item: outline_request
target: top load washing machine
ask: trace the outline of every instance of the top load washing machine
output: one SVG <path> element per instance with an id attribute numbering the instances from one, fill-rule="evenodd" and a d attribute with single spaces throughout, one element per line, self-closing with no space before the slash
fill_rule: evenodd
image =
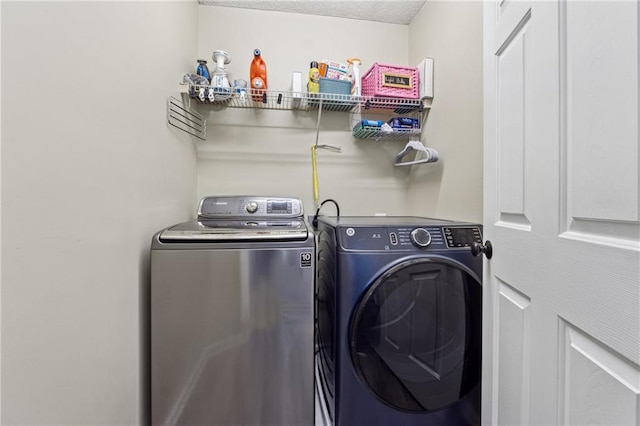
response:
<path id="1" fill-rule="evenodd" d="M 152 425 L 314 425 L 314 386 L 313 297 L 315 241 L 303 218 L 303 207 L 300 199 L 271 197 L 243 196 L 239 197 L 205 197 L 200 203 L 196 220 L 179 224 L 158 232 L 153 238 L 151 252 L 151 377 Z"/>
<path id="2" fill-rule="evenodd" d="M 380 425 L 427 426 L 480 425 L 480 412 L 482 289 L 482 259 L 471 254 L 470 245 L 482 241 L 482 225 L 414 217 L 319 217 L 317 271 L 317 372 L 330 420 L 335 426 Z"/>

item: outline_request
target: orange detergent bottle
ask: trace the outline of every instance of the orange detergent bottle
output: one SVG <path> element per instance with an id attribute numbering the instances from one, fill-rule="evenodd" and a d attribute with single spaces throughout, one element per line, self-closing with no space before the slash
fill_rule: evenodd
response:
<path id="1" fill-rule="evenodd" d="M 261 51 L 258 49 L 254 49 L 254 58 L 251 63 L 250 68 L 250 83 L 253 100 L 257 102 L 263 102 L 264 100 L 263 94 L 266 94 L 265 90 L 267 89 L 267 73 L 266 64 L 261 55 Z"/>

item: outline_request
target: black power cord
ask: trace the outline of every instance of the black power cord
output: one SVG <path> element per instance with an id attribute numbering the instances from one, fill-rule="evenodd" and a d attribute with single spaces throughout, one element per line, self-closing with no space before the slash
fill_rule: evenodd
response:
<path id="1" fill-rule="evenodd" d="M 318 216 L 320 211 L 324 204 L 328 202 L 332 202 L 335 206 L 336 207 L 337 217 L 340 217 L 340 209 L 338 204 L 335 200 L 331 199 L 327 199 L 323 201 L 322 201 L 318 208 L 317 209 L 314 216 L 312 220 L 312 226 L 314 230 L 317 230 L 318 220 Z"/>

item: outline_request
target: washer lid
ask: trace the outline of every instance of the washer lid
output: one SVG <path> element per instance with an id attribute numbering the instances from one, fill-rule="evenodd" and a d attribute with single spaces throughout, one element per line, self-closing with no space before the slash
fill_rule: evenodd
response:
<path id="1" fill-rule="evenodd" d="M 192 242 L 215 241 L 242 241 L 283 240 L 290 241 L 307 239 L 308 235 L 307 227 L 303 220 L 199 220 L 179 224 L 167 229 L 161 233 L 159 237 L 161 241 L 183 241 Z"/>

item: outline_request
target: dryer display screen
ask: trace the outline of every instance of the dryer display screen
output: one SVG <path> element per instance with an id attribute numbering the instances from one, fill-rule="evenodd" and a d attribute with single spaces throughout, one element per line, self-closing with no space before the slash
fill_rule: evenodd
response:
<path id="1" fill-rule="evenodd" d="M 442 229 L 447 243 L 448 248 L 457 248 L 470 247 L 472 243 L 477 242 L 482 243 L 482 236 L 478 227 L 446 227 Z"/>

